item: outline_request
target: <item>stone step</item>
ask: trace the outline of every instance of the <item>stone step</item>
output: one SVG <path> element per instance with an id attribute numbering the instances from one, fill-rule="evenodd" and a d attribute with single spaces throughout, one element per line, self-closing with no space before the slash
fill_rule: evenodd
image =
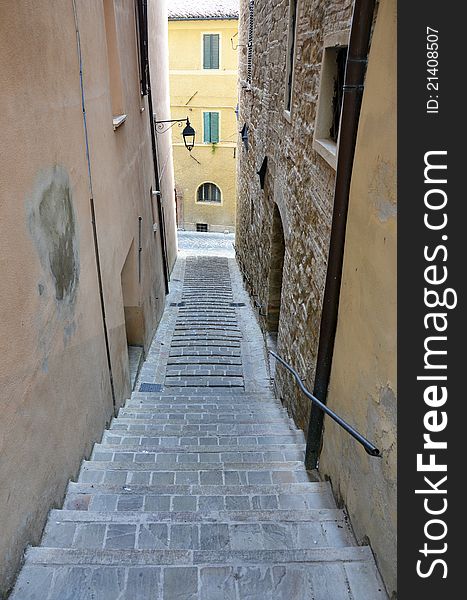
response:
<path id="1" fill-rule="evenodd" d="M 134 550 L 104 550 L 31 548 L 27 551 L 26 564 L 17 581 L 11 600 L 47 599 L 52 600 L 116 600 L 157 600 L 248 600 L 388 600 L 368 547 L 349 547 L 336 549 L 236 551 Z"/>
<path id="2" fill-rule="evenodd" d="M 163 465 L 160 469 L 138 468 L 138 464 L 132 468 L 119 468 L 121 463 L 113 463 L 116 467 L 104 471 L 94 467 L 83 470 L 79 476 L 79 482 L 97 484 L 114 484 L 127 485 L 128 483 L 167 484 L 187 485 L 191 484 L 210 485 L 228 485 L 235 481 L 236 483 L 260 485 L 287 483 L 299 483 L 309 481 L 308 475 L 302 471 L 277 470 L 273 471 L 261 471 L 248 469 L 252 465 L 248 463 L 243 463 L 244 470 L 222 470 L 206 468 L 214 465 L 206 464 L 201 470 L 189 471 L 182 466 L 194 468 L 198 465 L 189 464 L 185 465 L 179 464 L 171 464 Z"/>
<path id="3" fill-rule="evenodd" d="M 201 437 L 205 434 L 214 435 L 245 436 L 253 436 L 264 435 L 268 436 L 276 434 L 282 435 L 286 435 L 290 433 L 303 435 L 302 431 L 296 428 L 291 421 L 285 421 L 277 423 L 245 424 L 218 423 L 208 424 L 190 424 L 168 423 L 163 424 L 149 423 L 142 423 L 137 420 L 130 420 L 122 418 L 113 419 L 108 431 L 108 435 L 125 435 L 130 432 L 133 434 L 149 432 L 154 437 L 170 435 L 187 436 L 193 436 Z"/>
<path id="4" fill-rule="evenodd" d="M 181 485 L 230 485 L 231 483 L 247 485 L 268 485 L 272 484 L 309 482 L 309 478 L 301 462 L 253 463 L 248 462 L 240 463 L 188 463 L 169 461 L 165 462 L 160 459 L 172 456 L 168 455 L 158 455 L 159 463 L 115 462 L 93 461 L 87 462 L 81 468 L 78 481 L 82 483 L 103 484 L 109 483 L 124 485 L 133 482 L 152 484 L 164 483 L 173 483 Z M 206 455 L 199 455 L 202 461 Z"/>
<path id="5" fill-rule="evenodd" d="M 209 414 L 202 414 L 198 413 L 192 414 L 183 412 L 175 413 L 167 413 L 163 411 L 148 412 L 146 409 L 130 409 L 120 410 L 117 418 L 112 421 L 112 424 L 117 422 L 121 425 L 128 425 L 130 432 L 133 427 L 151 427 L 154 425 L 174 424 L 191 425 L 211 425 L 224 424 L 229 425 L 250 424 L 255 425 L 284 424 L 295 426 L 292 421 L 289 420 L 285 414 L 279 414 L 274 410 L 269 417 L 251 414 L 247 415 L 234 413 L 212 414 L 208 422 L 206 418 Z"/>
<path id="6" fill-rule="evenodd" d="M 215 412 L 225 412 L 233 414 L 245 414 L 259 416 L 261 413 L 266 415 L 276 413 L 287 414 L 286 410 L 279 401 L 257 400 L 239 400 L 234 397 L 218 402 L 217 397 L 210 398 L 205 396 L 201 397 L 187 396 L 184 397 L 180 396 L 178 401 L 174 402 L 173 398 L 156 399 L 139 397 L 128 399 L 125 405 L 122 409 L 131 411 L 134 409 L 146 410 L 149 412 L 160 411 L 166 411 L 171 407 L 182 412 L 200 412 L 211 409 Z"/>
<path id="7" fill-rule="evenodd" d="M 206 323 L 212 323 L 216 324 L 228 321 L 238 323 L 238 318 L 234 307 L 225 306 L 220 310 L 216 310 L 207 304 L 196 308 L 184 307 L 180 307 L 178 312 L 176 324 L 189 322 L 192 323 L 196 326 L 199 322 Z"/>
<path id="8" fill-rule="evenodd" d="M 219 365 L 177 365 L 169 366 L 168 364 L 166 371 L 166 384 L 167 382 L 167 377 L 186 377 L 190 376 L 195 377 L 210 377 L 214 376 L 229 377 L 243 377 L 243 367 L 239 366 Z"/>
<path id="9" fill-rule="evenodd" d="M 192 342 L 185 340 L 181 339 L 177 339 L 173 340 L 171 344 L 171 348 L 175 349 L 181 347 L 191 348 L 198 347 L 208 348 L 210 347 L 221 348 L 219 347 L 230 348 L 239 348 L 241 343 L 240 340 L 232 339 L 225 337 L 224 339 L 220 340 L 199 339 Z"/>
<path id="10" fill-rule="evenodd" d="M 220 335 L 232 334 L 239 338 L 243 338 L 241 331 L 238 326 L 238 322 L 234 315 L 227 314 L 217 317 L 212 314 L 204 315 L 185 315 L 181 318 L 177 319 L 174 331 L 174 336 L 185 332 L 190 335 L 194 336 L 199 333 L 216 332 Z M 172 341 L 175 339 L 172 336 Z"/>
<path id="11" fill-rule="evenodd" d="M 207 419 L 211 415 L 214 417 L 227 415 L 231 416 L 240 417 L 244 416 L 258 418 L 262 415 L 269 417 L 271 416 L 288 418 L 287 410 L 278 404 L 272 405 L 263 405 L 259 403 L 254 405 L 220 404 L 215 404 L 206 400 L 205 403 L 186 403 L 168 404 L 134 401 L 128 401 L 123 408 L 131 412 L 137 411 L 151 413 L 157 415 L 179 414 L 180 415 L 195 416 L 200 415 Z"/>
<path id="12" fill-rule="evenodd" d="M 187 434 L 183 437 L 164 435 L 153 436 L 149 433 L 143 436 L 135 434 L 123 437 L 119 435 L 107 435 L 103 437 L 102 444 L 114 447 L 118 447 L 125 452 L 129 446 L 136 447 L 140 451 L 149 451 L 156 452 L 163 448 L 173 452 L 200 451 L 200 449 L 210 452 L 220 452 L 220 448 L 226 449 L 230 446 L 231 451 L 239 451 L 244 446 L 249 448 L 249 452 L 259 452 L 272 451 L 270 447 L 287 446 L 289 450 L 295 450 L 298 443 L 301 450 L 304 442 L 303 436 L 299 434 L 295 437 L 287 435 L 272 434 L 268 436 L 220 436 L 210 433 L 210 437 L 206 437 L 206 433 L 196 436 L 196 434 Z"/>
<path id="13" fill-rule="evenodd" d="M 239 453 L 246 454 L 254 454 L 259 453 L 268 455 L 272 461 L 277 460 L 279 455 L 285 453 L 289 456 L 301 457 L 287 460 L 302 460 L 302 454 L 305 450 L 305 444 L 297 444 L 292 447 L 286 444 L 281 444 L 262 446 L 255 445 L 250 446 L 242 444 L 215 446 L 199 446 L 194 445 L 166 446 L 151 443 L 152 438 L 144 438 L 149 441 L 147 445 L 141 444 L 128 445 L 124 444 L 116 445 L 106 442 L 99 444 L 95 444 L 91 460 L 102 460 L 101 453 L 117 453 L 120 455 L 124 453 L 137 453 L 141 454 L 156 453 L 164 454 L 165 453 L 182 454 L 184 455 L 192 453 L 199 454 L 235 454 Z M 214 462 L 222 462 L 212 459 L 209 459 Z M 139 457 L 144 461 L 150 460 Z"/>
<path id="14" fill-rule="evenodd" d="M 151 512 L 170 511 L 181 512 L 240 510 L 245 511 L 284 510 L 306 511 L 316 509 L 335 509 L 336 505 L 330 489 L 321 483 L 301 483 L 250 485 L 228 484 L 230 485 L 183 485 L 165 484 L 145 485 L 130 481 L 126 484 L 111 484 L 69 483 L 64 508 L 69 510 L 96 511 L 140 511 Z"/>
<path id="15" fill-rule="evenodd" d="M 203 348 L 191 347 L 179 347 L 170 349 L 169 358 L 189 356 L 200 357 L 206 356 L 221 357 L 241 357 L 241 352 L 240 348 L 225 348 L 207 347 Z"/>
<path id="16" fill-rule="evenodd" d="M 167 363 L 169 366 L 187 364 L 217 364 L 222 365 L 222 364 L 238 366 L 242 366 L 242 361 L 240 357 L 211 357 L 173 357 L 168 359 Z"/>
<path id="17" fill-rule="evenodd" d="M 351 546 L 355 544 L 349 527 L 343 520 L 322 522 L 318 520 L 290 522 L 237 522 L 217 520 L 215 522 L 205 521 L 158 521 L 146 514 L 132 513 L 130 518 L 123 512 L 113 514 L 113 519 L 103 518 L 91 521 L 60 521 L 49 519 L 44 534 L 41 546 L 56 548 L 73 548 L 139 550 L 184 550 L 292 550 Z M 89 520 L 95 513 L 87 513 Z"/>
<path id="18" fill-rule="evenodd" d="M 226 401 L 235 399 L 238 404 L 244 404 L 260 402 L 269 403 L 282 403 L 276 398 L 271 396 L 271 392 L 267 389 L 261 394 L 256 394 L 251 391 L 226 389 L 224 390 L 201 390 L 197 392 L 191 391 L 187 391 L 183 386 L 179 388 L 172 388 L 168 390 L 163 387 L 161 392 L 144 392 L 137 390 L 132 393 L 130 400 L 147 400 L 164 402 L 172 400 L 175 398 L 194 400 L 204 399 L 209 400 L 217 400 Z"/>
<path id="19" fill-rule="evenodd" d="M 126 523 L 137 524 L 162 522 L 179 523 L 200 523 L 204 522 L 211 523 L 221 522 L 226 523 L 310 522 L 318 523 L 336 522 L 349 527 L 348 518 L 344 510 L 336 508 L 332 509 L 326 508 L 324 509 L 296 510 L 247 510 L 233 509 L 229 510 L 179 511 L 142 512 L 138 511 L 118 511 L 108 512 L 52 509 L 49 514 L 49 521 L 58 522 Z M 237 497 L 238 505 L 242 504 L 241 497 Z"/>
<path id="20" fill-rule="evenodd" d="M 233 376 L 219 376 L 213 375 L 204 377 L 200 376 L 174 376 L 166 375 L 165 380 L 165 385 L 168 389 L 172 386 L 184 386 L 188 388 L 200 388 L 204 387 L 211 388 L 223 388 L 227 387 L 244 389 L 244 381 L 243 377 Z"/>
<path id="21" fill-rule="evenodd" d="M 274 402 L 270 402 L 266 400 L 244 400 L 233 397 L 229 398 L 207 397 L 181 396 L 177 398 L 154 399 L 141 397 L 129 399 L 125 404 L 125 408 L 129 409 L 134 408 L 153 408 L 162 410 L 166 410 L 172 408 L 185 408 L 194 413 L 196 409 L 240 413 L 244 414 L 251 412 L 268 411 L 272 412 L 276 408 L 286 415 L 286 411 L 279 401 Z"/>
<path id="22" fill-rule="evenodd" d="M 183 463 L 193 468 L 204 469 L 205 463 L 215 464 L 219 467 L 223 464 L 242 463 L 246 464 L 259 463 L 286 462 L 295 461 L 303 464 L 306 450 L 296 448 L 287 450 L 285 445 L 283 450 L 248 449 L 240 446 L 232 450 L 225 447 L 223 451 L 211 452 L 207 446 L 202 452 L 196 447 L 178 447 L 174 453 L 174 448 L 168 447 L 163 449 L 159 448 L 150 448 L 146 450 L 141 447 L 126 447 L 99 445 L 93 451 L 90 462 L 108 462 L 113 463 L 117 462 L 161 464 L 170 469 L 171 465 Z"/>
<path id="23" fill-rule="evenodd" d="M 212 432 L 203 432 L 196 434 L 187 432 L 183 437 L 179 434 L 168 431 L 159 434 L 142 436 L 143 435 L 120 434 L 116 431 L 106 430 L 101 441 L 113 445 L 157 445 L 174 447 L 187 445 L 194 446 L 211 446 L 215 452 L 215 446 L 237 445 L 260 446 L 303 444 L 304 440 L 303 432 L 299 431 L 290 431 L 282 433 L 272 433 L 264 435 L 244 434 L 233 434 L 231 435 Z"/>
<path id="24" fill-rule="evenodd" d="M 175 408 L 170 410 L 151 407 L 141 407 L 129 407 L 119 412 L 118 419 L 130 425 L 149 426 L 156 424 L 208 425 L 217 424 L 265 424 L 286 423 L 287 425 L 291 422 L 287 415 L 286 411 L 279 408 L 262 413 L 262 420 L 261 417 L 261 411 L 252 411 L 238 412 L 231 410 L 217 410 L 211 411 L 207 410 Z"/>

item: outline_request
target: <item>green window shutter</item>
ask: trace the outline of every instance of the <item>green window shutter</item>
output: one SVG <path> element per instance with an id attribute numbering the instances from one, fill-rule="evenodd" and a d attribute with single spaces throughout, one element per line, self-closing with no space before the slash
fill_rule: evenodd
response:
<path id="1" fill-rule="evenodd" d="M 207 34 L 203 36 L 203 69 L 219 69 L 219 34 Z"/>
<path id="2" fill-rule="evenodd" d="M 208 69 L 212 68 L 211 65 L 211 36 L 209 35 L 204 35 L 203 38 L 203 67 L 204 69 Z"/>
<path id="3" fill-rule="evenodd" d="M 216 34 L 215 35 L 211 35 L 211 68 L 214 69 L 219 69 L 219 36 L 220 35 Z"/>
<path id="4" fill-rule="evenodd" d="M 204 121 L 204 134 L 203 139 L 204 143 L 210 143 L 211 141 L 211 113 L 207 112 L 206 111 L 203 115 Z"/>
<path id="5" fill-rule="evenodd" d="M 214 112 L 210 113 L 211 117 L 211 143 L 218 143 L 219 141 L 219 113 L 217 112 Z"/>

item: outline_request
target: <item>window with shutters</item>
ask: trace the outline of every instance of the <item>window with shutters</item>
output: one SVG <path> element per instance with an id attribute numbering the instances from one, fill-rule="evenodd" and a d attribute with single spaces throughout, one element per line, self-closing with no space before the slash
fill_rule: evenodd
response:
<path id="1" fill-rule="evenodd" d="M 252 78 L 252 60 L 253 42 L 254 20 L 254 0 L 249 0 L 249 20 L 248 29 L 247 52 L 247 82 L 251 84 Z"/>
<path id="2" fill-rule="evenodd" d="M 203 69 L 219 69 L 220 65 L 220 34 L 203 34 Z"/>
<path id="3" fill-rule="evenodd" d="M 298 6 L 298 0 L 289 0 L 289 23 L 287 49 L 286 72 L 286 80 L 285 109 L 290 114 L 292 106 L 292 101 L 294 77 L 295 56 L 296 38 Z"/>
<path id="4" fill-rule="evenodd" d="M 204 143 L 219 143 L 219 112 L 203 112 L 203 139 Z"/>
<path id="5" fill-rule="evenodd" d="M 197 194 L 197 202 L 200 203 L 221 204 L 222 198 L 220 189 L 213 183 L 203 183 L 198 189 Z"/>

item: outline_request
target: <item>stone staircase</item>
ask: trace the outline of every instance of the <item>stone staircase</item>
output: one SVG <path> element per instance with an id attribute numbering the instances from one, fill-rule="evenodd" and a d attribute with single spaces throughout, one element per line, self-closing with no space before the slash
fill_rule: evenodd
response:
<path id="1" fill-rule="evenodd" d="M 310 482 L 303 466 L 304 439 L 275 398 L 222 390 L 188 395 L 185 389 L 156 394 L 134 393 L 104 436 L 102 443 L 96 444 L 91 459 L 83 463 L 77 484 L 70 482 L 63 510 L 51 511 L 40 548 L 30 548 L 12 598 L 16 600 L 118 600 L 183 600 L 375 600 L 386 596 L 369 548 L 356 546 L 344 512 L 337 509 L 328 483 Z"/>
<path id="2" fill-rule="evenodd" d="M 91 459 L 83 462 L 77 482 L 70 482 L 62 510 L 51 510 L 40 547 L 29 548 L 11 600 L 387 600 L 370 548 L 357 546 L 344 512 L 337 509 L 328 483 L 310 481 L 304 466 L 304 437 L 272 394 L 266 371 L 262 338 L 243 293 L 227 259 L 187 260 L 185 274 L 179 263 L 176 281 L 184 282 L 169 304 L 141 376 L 148 382 L 139 388 L 160 391 L 134 392 L 92 452 Z"/>

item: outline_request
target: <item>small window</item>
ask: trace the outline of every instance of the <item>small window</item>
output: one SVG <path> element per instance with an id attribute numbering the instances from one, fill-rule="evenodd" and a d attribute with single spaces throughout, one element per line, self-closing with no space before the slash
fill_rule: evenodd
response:
<path id="1" fill-rule="evenodd" d="M 196 226 L 196 231 L 199 232 L 208 232 L 208 224 L 204 223 L 197 223 Z"/>
<path id="2" fill-rule="evenodd" d="M 334 169 L 337 165 L 337 156 L 344 87 L 347 56 L 348 31 L 336 33 L 326 37 L 323 52 L 318 106 L 315 124 L 313 147 Z"/>
<path id="3" fill-rule="evenodd" d="M 204 130 L 203 139 L 204 143 L 219 143 L 219 112 L 203 112 L 203 120 Z"/>
<path id="4" fill-rule="evenodd" d="M 103 0 L 105 28 L 109 74 L 110 91 L 112 111 L 114 119 L 114 129 L 123 122 L 124 110 L 122 77 L 116 23 L 114 0 Z"/>
<path id="5" fill-rule="evenodd" d="M 219 58 L 220 38 L 220 34 L 203 34 L 203 69 L 219 69 Z"/>
<path id="6" fill-rule="evenodd" d="M 297 21 L 297 10 L 298 0 L 289 0 L 289 17 L 288 40 L 287 51 L 286 74 L 286 84 L 285 107 L 287 113 L 291 111 L 292 104 L 293 84 L 294 74 L 295 52 Z"/>
<path id="7" fill-rule="evenodd" d="M 211 183 L 204 183 L 198 188 L 197 197 L 197 202 L 206 203 L 221 204 L 221 192 L 219 188 L 215 184 Z"/>
<path id="8" fill-rule="evenodd" d="M 254 0 L 249 0 L 249 19 L 248 30 L 247 53 L 247 82 L 251 84 L 252 78 L 252 59 L 253 43 L 254 21 Z"/>
<path id="9" fill-rule="evenodd" d="M 334 87 L 332 103 L 332 120 L 329 133 L 330 139 L 337 143 L 340 125 L 340 121 L 343 99 L 343 92 L 347 52 L 347 47 L 337 48 L 335 54 L 335 68 Z"/>
<path id="10" fill-rule="evenodd" d="M 148 33 L 147 10 L 147 5 L 141 0 L 137 0 L 135 6 L 135 12 L 138 58 L 138 62 L 140 74 L 140 85 L 141 95 L 143 96 L 148 94 L 148 72 L 149 68 L 148 55 Z"/>

